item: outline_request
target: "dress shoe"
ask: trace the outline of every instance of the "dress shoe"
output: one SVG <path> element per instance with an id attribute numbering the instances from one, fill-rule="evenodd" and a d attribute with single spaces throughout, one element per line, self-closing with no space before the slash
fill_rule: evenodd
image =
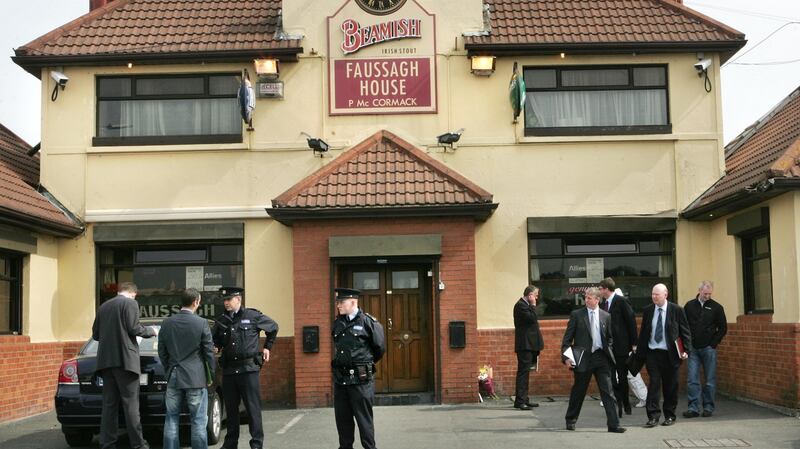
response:
<path id="1" fill-rule="evenodd" d="M 613 433 L 624 433 L 626 430 L 626 428 L 622 427 L 613 427 L 615 428 L 609 427 L 608 430 L 608 432 Z"/>
<path id="2" fill-rule="evenodd" d="M 695 418 L 701 415 L 696 411 L 692 410 L 688 410 L 682 413 L 685 418 Z"/>
<path id="3" fill-rule="evenodd" d="M 713 413 L 712 411 L 705 410 L 702 412 L 702 416 L 705 417 L 710 417 L 714 414 Z"/>
<path id="4" fill-rule="evenodd" d="M 514 408 L 516 408 L 520 410 L 530 410 L 531 408 L 529 405 L 525 404 L 514 404 Z"/>
<path id="5" fill-rule="evenodd" d="M 631 415 L 632 413 L 631 405 L 628 403 L 629 404 L 624 404 L 624 413 L 627 415 Z"/>
<path id="6" fill-rule="evenodd" d="M 675 418 L 673 418 L 669 417 L 671 418 L 666 418 L 662 424 L 662 426 L 670 426 L 674 424 L 675 422 Z"/>
<path id="7" fill-rule="evenodd" d="M 566 430 L 570 431 L 574 431 L 575 429 L 575 423 L 571 423 L 567 422 L 566 425 Z"/>
<path id="8" fill-rule="evenodd" d="M 658 419 L 652 418 L 651 420 L 650 418 L 644 426 L 646 428 L 650 428 L 654 427 L 658 425 Z"/>
<path id="9" fill-rule="evenodd" d="M 539 407 L 539 404 L 535 402 L 528 402 L 524 405 L 526 405 L 531 408 Z"/>

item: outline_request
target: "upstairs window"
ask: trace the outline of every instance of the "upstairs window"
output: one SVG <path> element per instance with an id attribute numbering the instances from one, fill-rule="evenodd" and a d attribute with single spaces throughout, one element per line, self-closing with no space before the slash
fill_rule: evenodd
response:
<path id="1" fill-rule="evenodd" d="M 639 134 L 671 132 L 668 107 L 667 75 L 665 66 L 632 66 L 594 67 L 528 67 L 523 71 L 526 87 L 525 136 L 566 135 Z"/>
<path id="2" fill-rule="evenodd" d="M 200 75 L 154 76 L 97 77 L 96 82 L 97 112 L 96 131 L 93 146 L 116 145 L 178 144 L 201 143 L 237 143 L 242 141 L 241 124 L 237 99 L 237 91 L 240 83 L 239 76 L 234 74 L 204 74 Z"/>

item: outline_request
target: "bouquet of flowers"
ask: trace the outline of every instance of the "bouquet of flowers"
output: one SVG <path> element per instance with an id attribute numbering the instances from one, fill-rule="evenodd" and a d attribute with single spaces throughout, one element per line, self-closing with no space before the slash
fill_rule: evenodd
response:
<path id="1" fill-rule="evenodd" d="M 499 399 L 495 391 L 493 380 L 493 370 L 491 365 L 485 365 L 479 369 L 478 379 L 479 393 L 479 398 L 483 403 L 483 398 L 482 393 L 493 399 Z"/>

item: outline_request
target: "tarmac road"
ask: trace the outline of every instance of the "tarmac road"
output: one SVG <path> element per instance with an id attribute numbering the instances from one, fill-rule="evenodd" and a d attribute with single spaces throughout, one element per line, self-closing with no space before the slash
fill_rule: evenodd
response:
<path id="1" fill-rule="evenodd" d="M 520 411 L 513 408 L 509 400 L 488 401 L 482 404 L 375 407 L 377 443 L 380 449 L 492 449 L 515 448 L 583 448 L 600 449 L 623 448 L 718 447 L 747 447 L 769 449 L 800 449 L 800 420 L 760 406 L 723 398 L 718 398 L 717 411 L 713 417 L 686 419 L 679 415 L 685 408 L 685 397 L 680 401 L 678 422 L 672 427 L 643 428 L 646 418 L 644 409 L 634 409 L 633 415 L 623 417 L 620 424 L 629 430 L 623 434 L 611 434 L 606 431 L 604 412 L 595 398 L 587 397 L 575 432 L 564 430 L 564 415 L 566 408 L 566 397 L 550 398 L 534 398 L 542 405 L 530 411 Z M 264 410 L 265 448 L 288 449 L 317 449 L 338 447 L 332 408 Z M 53 411 L 38 416 L 0 425 L 0 449 L 68 449 Z M 249 449 L 247 426 L 242 426 L 238 449 Z M 119 448 L 128 448 L 126 439 L 122 436 Z M 90 447 L 97 447 L 97 437 Z M 160 441 L 151 447 L 160 447 Z"/>

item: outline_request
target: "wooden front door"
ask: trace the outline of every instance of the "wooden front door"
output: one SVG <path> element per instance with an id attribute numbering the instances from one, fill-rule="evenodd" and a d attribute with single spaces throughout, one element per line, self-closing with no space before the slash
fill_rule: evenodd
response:
<path id="1" fill-rule="evenodd" d="M 375 389 L 377 393 L 403 393 L 433 391 L 431 332 L 431 279 L 428 275 L 430 266 L 411 264 L 409 265 L 375 265 L 346 267 L 343 271 L 343 285 L 361 290 L 358 306 L 377 319 L 384 327 L 387 351 L 377 368 Z"/>

